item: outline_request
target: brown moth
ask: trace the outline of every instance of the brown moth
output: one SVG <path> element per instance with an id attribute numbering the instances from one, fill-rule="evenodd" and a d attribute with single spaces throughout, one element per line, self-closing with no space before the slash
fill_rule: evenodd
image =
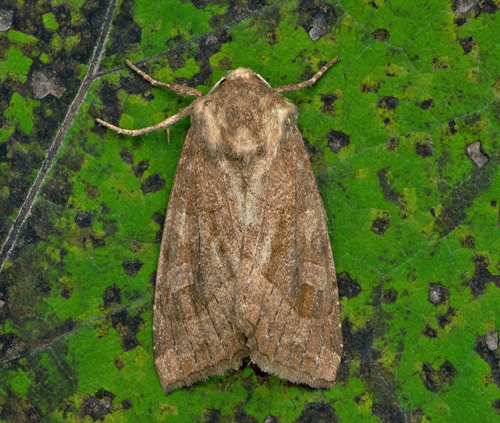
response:
<path id="1" fill-rule="evenodd" d="M 313 85 L 337 60 L 329 61 L 312 79 L 301 83 L 272 88 L 261 76 L 246 68 L 232 70 L 205 95 L 193 88 L 155 81 L 127 60 L 127 65 L 155 86 L 163 86 L 182 95 L 199 96 L 191 105 L 157 125 L 137 130 L 124 130 L 97 118 L 97 122 L 122 134 L 135 136 L 162 129 L 189 115 L 192 123 L 184 144 L 171 191 L 163 232 L 156 284 L 153 327 L 155 363 L 164 393 L 240 367 L 243 357 L 247 356 L 263 370 L 297 383 L 304 383 L 316 388 L 330 388 L 334 384 L 342 353 L 339 301 L 335 270 L 322 202 L 297 124 L 297 108 L 281 94 Z"/>

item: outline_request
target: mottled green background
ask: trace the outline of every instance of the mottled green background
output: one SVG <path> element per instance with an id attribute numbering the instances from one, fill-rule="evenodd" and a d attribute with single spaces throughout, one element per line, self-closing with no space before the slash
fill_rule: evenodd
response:
<path id="1" fill-rule="evenodd" d="M 99 2 L 95 0 L 2 0 L 0 6 L 0 242 L 2 246 L 0 285 L 0 420 L 7 422 L 297 422 L 500 422 L 500 353 L 497 345 L 500 310 L 500 48 L 500 1 L 478 0 L 412 2 L 400 0 L 281 1 L 149 0 Z M 241 66 L 250 67 L 275 86 L 304 81 L 335 55 L 342 59 L 312 88 L 286 95 L 300 107 L 299 122 L 324 201 L 339 281 L 345 351 L 336 386 L 330 390 L 313 390 L 266 374 L 248 362 L 240 369 L 164 396 L 152 360 L 152 303 L 161 229 L 175 169 L 190 120 L 179 121 L 170 131 L 170 146 L 164 131 L 138 137 L 119 136 L 94 124 L 96 116 L 128 128 L 140 128 L 161 121 L 193 101 L 151 86 L 123 66 L 124 60 L 146 61 L 144 68 L 158 80 L 188 84 L 206 93 L 227 70 Z M 26 218 L 21 206 L 34 200 Z"/>

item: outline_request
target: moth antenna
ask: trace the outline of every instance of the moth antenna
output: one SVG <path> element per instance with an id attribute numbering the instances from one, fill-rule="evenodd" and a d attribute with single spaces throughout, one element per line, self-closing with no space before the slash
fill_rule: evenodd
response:
<path id="1" fill-rule="evenodd" d="M 125 62 L 127 66 L 154 86 L 157 87 L 162 87 L 175 92 L 180 95 L 185 96 L 193 96 L 200 97 L 204 94 L 194 88 L 178 84 L 174 84 L 164 83 L 154 79 L 150 76 L 135 66 L 130 60 L 126 60 Z"/>
<path id="2" fill-rule="evenodd" d="M 152 132 L 163 129 L 167 129 L 172 125 L 178 121 L 191 114 L 192 108 L 193 107 L 189 106 L 183 109 L 182 109 L 176 114 L 168 118 L 156 125 L 151 126 L 144 128 L 133 130 L 126 129 L 120 128 L 116 126 L 97 118 L 96 122 L 106 127 L 115 131 L 119 134 L 137 136 Z"/>
<path id="3" fill-rule="evenodd" d="M 334 64 L 341 60 L 337 57 L 336 57 L 323 66 L 313 77 L 308 80 L 301 83 L 295 84 L 289 84 L 283 85 L 279 87 L 274 88 L 275 91 L 281 93 L 295 91 L 299 90 L 306 87 L 309 87 L 315 84 L 322 75 Z"/>

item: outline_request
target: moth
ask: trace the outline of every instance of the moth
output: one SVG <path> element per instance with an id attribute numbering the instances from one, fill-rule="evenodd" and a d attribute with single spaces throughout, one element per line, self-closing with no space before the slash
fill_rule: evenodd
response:
<path id="1" fill-rule="evenodd" d="M 325 218 L 325 213 L 301 134 L 297 126 L 297 107 L 281 94 L 311 86 L 339 59 L 335 57 L 308 81 L 273 88 L 258 74 L 247 68 L 232 70 L 216 84 L 207 95 L 187 86 L 158 82 L 127 61 L 128 66 L 155 86 L 164 87 L 181 95 L 193 95 L 197 97 L 190 105 L 157 125 L 137 130 L 122 129 L 97 118 L 97 122 L 121 134 L 136 136 L 169 127 L 189 114 L 191 123 L 177 167 L 166 214 L 157 273 L 153 320 L 154 358 L 161 385 L 165 393 L 241 366 L 242 358 L 247 356 L 263 370 L 293 382 L 306 384 L 316 388 L 331 388 L 334 384 L 342 353 L 342 340 L 338 292 L 333 258 Z"/>

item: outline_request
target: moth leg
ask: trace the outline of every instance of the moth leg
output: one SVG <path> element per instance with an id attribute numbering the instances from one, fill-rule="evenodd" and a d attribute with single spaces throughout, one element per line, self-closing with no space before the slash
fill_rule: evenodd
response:
<path id="1" fill-rule="evenodd" d="M 289 84 L 274 88 L 274 91 L 281 93 L 294 91 L 299 90 L 306 87 L 309 87 L 315 84 L 322 75 L 334 64 L 341 60 L 337 57 L 336 57 L 323 66 L 320 71 L 317 72 L 313 77 L 308 80 L 301 83 L 295 84 Z"/>
<path id="2" fill-rule="evenodd" d="M 176 114 L 159 123 L 159 124 L 140 129 L 132 130 L 120 128 L 116 126 L 97 118 L 96 122 L 106 127 L 115 131 L 119 134 L 137 136 L 163 129 L 168 129 L 172 125 L 190 114 L 192 110 L 192 106 L 189 106 L 183 109 L 182 109 Z"/>
<path id="3" fill-rule="evenodd" d="M 187 96 L 194 96 L 199 97 L 203 96 L 203 93 L 193 88 L 186 86 L 178 84 L 172 84 L 164 83 L 154 79 L 150 76 L 135 66 L 130 60 L 126 60 L 125 62 L 128 67 L 141 76 L 155 87 L 162 87 L 175 92 L 180 95 Z"/>

